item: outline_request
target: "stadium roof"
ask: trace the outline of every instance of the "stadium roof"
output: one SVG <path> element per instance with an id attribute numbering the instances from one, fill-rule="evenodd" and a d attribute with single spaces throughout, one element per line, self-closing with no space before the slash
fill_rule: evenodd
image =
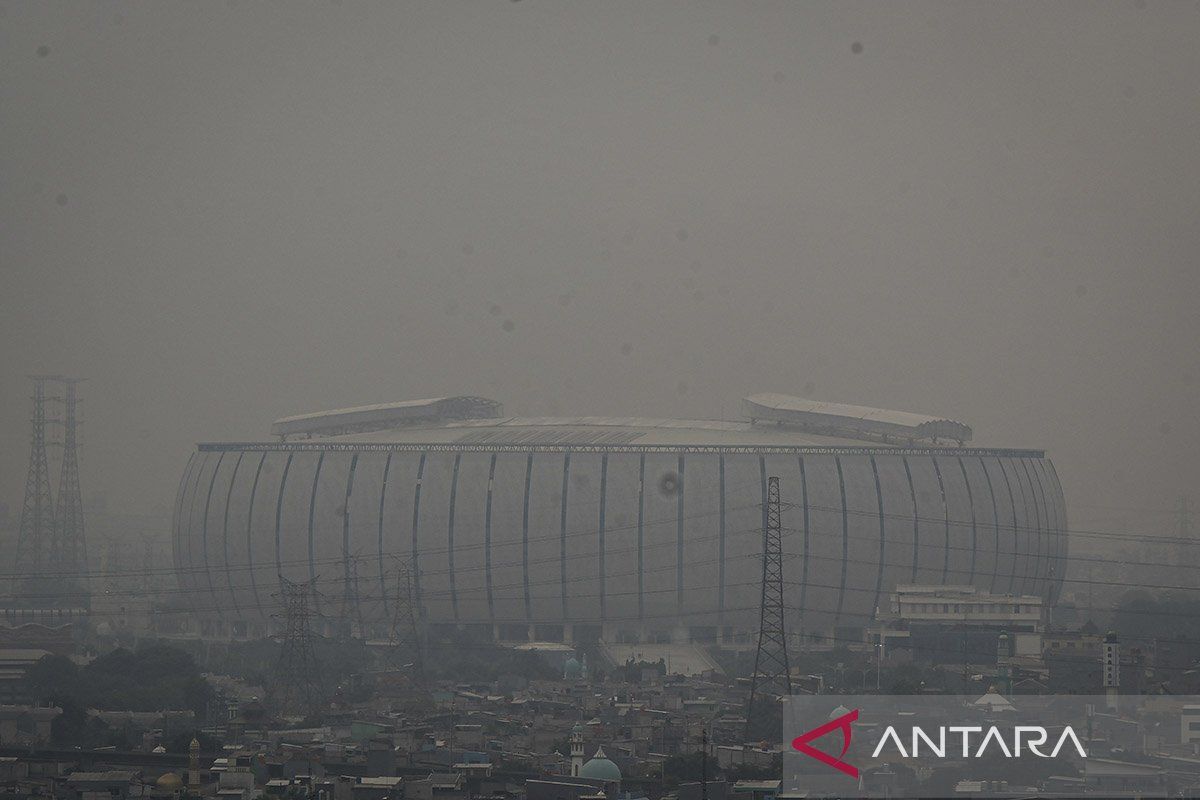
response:
<path id="1" fill-rule="evenodd" d="M 865 441 L 877 446 L 923 446 L 970 441 L 973 431 L 962 423 L 925 415 L 808 400 L 780 394 L 756 394 L 743 399 L 744 420 L 737 421 L 636 417 L 579 416 L 555 417 L 504 417 L 499 402 L 472 396 L 447 397 L 357 407 L 282 418 L 273 423 L 271 433 L 286 441 L 290 437 L 319 438 L 318 442 L 410 446 L 419 444 L 477 447 L 503 446 L 556 447 L 627 446 L 672 447 L 862 447 Z"/>

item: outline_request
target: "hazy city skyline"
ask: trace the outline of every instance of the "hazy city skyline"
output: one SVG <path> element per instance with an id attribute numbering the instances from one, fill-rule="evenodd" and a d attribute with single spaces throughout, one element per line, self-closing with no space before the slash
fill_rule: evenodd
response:
<path id="1" fill-rule="evenodd" d="M 265 439 L 272 418 L 326 408 L 466 392 L 496 398 L 512 413 L 734 417 L 740 396 L 768 390 L 946 416 L 974 425 L 977 444 L 1045 448 L 1062 476 L 1072 526 L 1170 532 L 1177 497 L 1195 493 L 1200 279 L 1195 273 L 1200 164 L 1194 151 L 1200 5 L 1148 3 L 759 5 L 562 5 L 529 0 L 470 5 L 55 5 L 9 2 L 0 11 L 0 103 L 10 111 L 0 132 L 0 263 L 4 272 L 0 497 L 18 515 L 28 450 L 28 372 L 83 376 L 81 458 L 84 498 L 105 496 L 111 511 L 158 514 L 171 507 L 182 468 L 196 440 Z"/>

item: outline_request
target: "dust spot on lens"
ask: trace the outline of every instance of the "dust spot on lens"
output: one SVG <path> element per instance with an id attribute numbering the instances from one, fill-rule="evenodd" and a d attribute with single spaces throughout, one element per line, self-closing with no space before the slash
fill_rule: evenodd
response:
<path id="1" fill-rule="evenodd" d="M 632 345 L 627 342 L 620 345 L 620 350 L 621 354 L 627 356 L 631 354 L 633 349 Z"/>
<path id="2" fill-rule="evenodd" d="M 55 202 L 60 206 L 66 206 L 68 203 L 68 196 L 64 193 L 60 193 L 55 197 Z"/>
<path id="3" fill-rule="evenodd" d="M 677 474 L 671 470 L 662 474 L 659 478 L 657 484 L 659 493 L 665 497 L 675 496 L 679 490 L 679 478 Z"/>
<path id="4" fill-rule="evenodd" d="M 493 316 L 497 316 L 501 313 L 501 309 L 499 305 L 493 303 L 489 305 L 488 309 L 488 313 Z"/>
<path id="5" fill-rule="evenodd" d="M 43 58 L 47 57 L 49 55 L 50 49 L 47 45 L 42 45 L 37 48 L 36 53 L 38 57 Z"/>
<path id="6" fill-rule="evenodd" d="M 502 322 L 501 328 L 506 332 L 512 332 L 515 328 L 515 323 L 511 319 L 507 319 Z"/>
<path id="7" fill-rule="evenodd" d="M 861 54 L 864 48 L 861 42 L 854 42 L 851 46 L 852 53 L 857 54 Z"/>

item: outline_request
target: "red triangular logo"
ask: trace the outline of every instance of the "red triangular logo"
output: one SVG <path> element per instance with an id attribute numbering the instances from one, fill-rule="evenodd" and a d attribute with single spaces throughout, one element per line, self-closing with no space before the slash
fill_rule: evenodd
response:
<path id="1" fill-rule="evenodd" d="M 851 723 L 858 719 L 859 710 L 855 709 L 818 727 L 808 731 L 795 738 L 792 743 L 793 748 L 854 778 L 859 778 L 859 772 L 856 767 L 841 760 L 851 744 L 852 732 Z M 839 757 L 834 757 L 811 746 L 808 743 L 838 729 L 843 732 L 843 745 Z"/>

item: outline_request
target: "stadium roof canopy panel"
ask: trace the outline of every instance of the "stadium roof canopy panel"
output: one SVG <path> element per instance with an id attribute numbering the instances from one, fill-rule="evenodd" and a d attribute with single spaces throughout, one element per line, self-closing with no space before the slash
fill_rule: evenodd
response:
<path id="1" fill-rule="evenodd" d="M 455 396 L 354 407 L 279 418 L 272 424 L 271 434 L 285 438 L 292 435 L 324 436 L 381 430 L 417 424 L 436 424 L 447 420 L 497 418 L 503 413 L 502 405 L 496 401 L 475 396 Z"/>
<path id="2" fill-rule="evenodd" d="M 951 440 L 960 443 L 972 440 L 973 430 L 963 422 L 912 413 L 845 404 L 816 401 L 782 394 L 764 393 L 745 397 L 742 402 L 743 415 L 753 423 L 768 422 L 800 428 L 809 431 L 857 439 L 875 439 L 885 442 L 901 442 Z"/>

